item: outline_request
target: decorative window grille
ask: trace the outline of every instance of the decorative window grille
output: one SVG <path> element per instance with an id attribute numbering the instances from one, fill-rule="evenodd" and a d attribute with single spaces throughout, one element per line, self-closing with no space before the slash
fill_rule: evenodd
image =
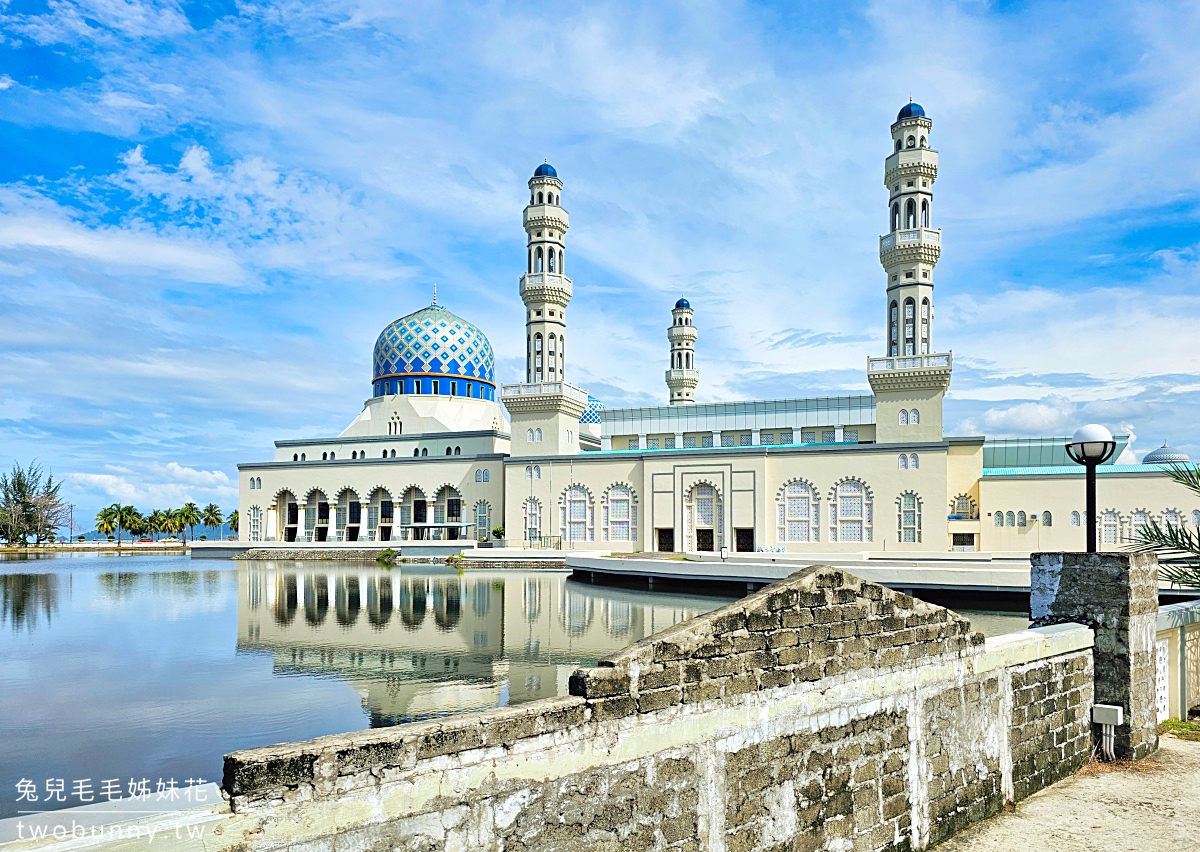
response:
<path id="1" fill-rule="evenodd" d="M 1132 543 L 1139 540 L 1143 531 L 1149 526 L 1150 518 L 1148 511 L 1138 510 L 1132 514 L 1132 523 L 1129 530 L 1128 541 Z"/>
<path id="2" fill-rule="evenodd" d="M 1194 510 L 1191 514 L 1191 521 L 1193 526 L 1200 528 L 1200 510 Z"/>
<path id="3" fill-rule="evenodd" d="M 919 469 L 919 458 L 916 453 L 912 453 L 909 457 L 909 469 Z"/>
<path id="4" fill-rule="evenodd" d="M 482 482 L 482 473 L 483 473 L 482 469 L 477 469 L 475 472 L 475 482 Z"/>
<path id="5" fill-rule="evenodd" d="M 446 523 L 446 513 L 445 506 L 438 504 L 434 504 L 434 524 L 441 524 Z"/>
<path id="6" fill-rule="evenodd" d="M 604 521 L 606 540 L 624 542 L 636 540 L 634 530 L 636 522 L 635 508 L 631 489 L 626 485 L 613 486 L 608 493 L 606 503 L 604 507 Z"/>
<path id="7" fill-rule="evenodd" d="M 664 449 L 676 449 L 676 441 L 674 436 L 669 436 L 664 439 Z"/>
<path id="8" fill-rule="evenodd" d="M 1012 512 L 1004 512 L 1004 526 L 1009 527 L 1015 527 L 1017 524 L 1017 516 Z"/>
<path id="9" fill-rule="evenodd" d="M 368 506 L 367 511 L 367 521 L 368 541 L 375 541 L 376 535 L 379 524 L 379 508 L 376 506 Z"/>
<path id="10" fill-rule="evenodd" d="M 1118 514 L 1114 511 L 1107 511 L 1102 514 L 1101 520 L 1102 542 L 1106 544 L 1118 544 L 1119 520 Z"/>
<path id="11" fill-rule="evenodd" d="M 763 445 L 774 445 L 775 441 L 775 437 L 774 433 L 764 432 L 760 434 L 760 443 Z"/>
<path id="12" fill-rule="evenodd" d="M 754 434 L 748 435 L 738 435 L 738 446 L 745 447 L 753 446 L 752 442 L 754 439 Z"/>
<path id="13" fill-rule="evenodd" d="M 823 430 L 821 434 L 821 443 L 831 443 L 836 441 L 836 431 L 832 429 L 827 430 Z"/>
<path id="14" fill-rule="evenodd" d="M 918 543 L 922 541 L 921 518 L 922 502 L 917 495 L 910 492 L 901 495 L 898 501 L 898 532 L 899 540 L 905 543 Z"/>
<path id="15" fill-rule="evenodd" d="M 480 500 L 475 506 L 475 538 L 482 540 L 491 534 L 492 529 L 491 525 L 488 521 L 488 505 L 486 500 Z"/>
<path id="16" fill-rule="evenodd" d="M 859 430 L 855 429 L 845 429 L 843 432 L 843 442 L 857 443 L 859 439 Z"/>
<path id="17" fill-rule="evenodd" d="M 781 498 L 777 503 L 777 539 L 781 542 L 791 542 L 806 543 L 818 541 L 819 520 L 820 516 L 819 498 L 807 482 L 797 481 L 785 486 Z"/>
<path id="18" fill-rule="evenodd" d="M 311 542 L 313 539 L 316 517 L 316 508 L 312 506 L 306 506 L 304 514 L 304 522 L 305 540 Z"/>
<path id="19" fill-rule="evenodd" d="M 255 506 L 250 508 L 249 517 L 249 540 L 253 542 L 261 541 L 261 528 L 262 512 L 259 507 Z"/>
<path id="20" fill-rule="evenodd" d="M 907 454 L 901 453 L 898 458 L 898 469 L 903 470 L 908 470 L 908 459 Z"/>
<path id="21" fill-rule="evenodd" d="M 1004 512 L 995 512 L 994 515 L 994 527 L 1004 527 Z"/>
<path id="22" fill-rule="evenodd" d="M 490 482 L 490 471 L 486 469 L 483 472 L 483 482 Z"/>
<path id="23" fill-rule="evenodd" d="M 908 425 L 908 413 L 906 409 L 901 409 L 898 414 L 898 425 Z"/>
<path id="24" fill-rule="evenodd" d="M 1163 516 L 1163 523 L 1164 527 L 1173 527 L 1177 528 L 1181 526 L 1181 516 L 1178 510 L 1169 509 L 1164 511 Z"/>
<path id="25" fill-rule="evenodd" d="M 909 421 L 911 425 L 919 425 L 920 421 L 920 414 L 918 409 L 912 409 L 909 414 Z"/>
<path id="26" fill-rule="evenodd" d="M 338 506 L 335 509 L 335 539 L 341 542 L 344 538 L 344 533 L 347 522 L 348 514 L 348 507 Z"/>
<path id="27" fill-rule="evenodd" d="M 730 435 L 721 435 L 721 447 L 734 447 L 734 436 Z"/>
<path id="28" fill-rule="evenodd" d="M 816 443 L 816 432 L 813 430 L 802 430 L 801 435 L 801 440 L 803 444 Z"/>
<path id="29" fill-rule="evenodd" d="M 1079 527 L 1081 524 L 1080 512 L 1076 511 L 1072 511 L 1070 517 L 1070 526 L 1075 527 Z"/>
<path id="30" fill-rule="evenodd" d="M 541 518 L 542 514 L 540 502 L 535 497 L 524 500 L 523 507 L 523 519 L 524 523 L 523 534 L 524 539 L 528 541 L 538 541 L 541 537 Z"/>
<path id="31" fill-rule="evenodd" d="M 1027 517 L 1025 511 L 1020 511 L 1017 513 L 1016 524 L 1017 527 L 1027 527 Z"/>
<path id="32" fill-rule="evenodd" d="M 683 440 L 683 448 L 696 448 L 696 436 L 685 436 Z M 711 437 L 709 439 L 711 442 Z"/>
<path id="33" fill-rule="evenodd" d="M 779 444 L 784 445 L 788 445 L 793 443 L 793 432 L 790 430 L 779 432 Z"/>
<path id="34" fill-rule="evenodd" d="M 400 508 L 400 521 L 401 525 L 407 526 L 412 524 L 413 513 L 411 504 L 403 503 Z"/>
<path id="35" fill-rule="evenodd" d="M 594 509 L 590 496 L 584 487 L 576 485 L 569 488 L 564 492 L 563 503 L 560 509 L 560 533 L 565 541 L 594 541 Z"/>
<path id="36" fill-rule="evenodd" d="M 1044 527 L 1049 527 L 1053 525 L 1053 518 L 1051 512 L 1045 510 L 1042 514 L 1042 518 L 1041 522 Z"/>
<path id="37" fill-rule="evenodd" d="M 833 492 L 830 507 L 830 541 L 851 542 L 863 542 L 872 540 L 872 500 L 861 482 L 854 480 L 848 480 L 836 486 Z"/>
<path id="38" fill-rule="evenodd" d="M 659 449 L 659 439 L 656 437 L 649 437 L 646 442 L 647 444 L 646 448 L 652 450 Z"/>
<path id="39" fill-rule="evenodd" d="M 701 446 L 704 448 L 709 448 L 713 447 L 713 435 L 704 435 L 701 439 Z"/>
<path id="40" fill-rule="evenodd" d="M 628 449 L 633 450 L 639 449 L 639 437 L 633 437 L 628 439 Z"/>

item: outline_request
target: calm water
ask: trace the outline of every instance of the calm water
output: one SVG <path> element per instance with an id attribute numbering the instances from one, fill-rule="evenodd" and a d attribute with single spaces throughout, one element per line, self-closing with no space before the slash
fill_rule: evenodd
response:
<path id="1" fill-rule="evenodd" d="M 222 756 L 231 750 L 403 722 L 566 694 L 569 673 L 650 634 L 726 603 L 725 599 L 613 590 L 575 583 L 559 572 L 455 572 L 430 566 L 404 566 L 388 573 L 371 564 L 344 566 L 327 563 L 192 561 L 184 557 L 86 555 L 0 564 L 0 818 L 16 815 L 16 782 L 31 778 L 42 792 L 46 779 L 64 779 L 69 807 L 74 781 L 88 779 L 98 794 L 102 780 L 189 779 L 220 780 Z M 975 626 L 990 634 L 1021 629 L 1028 623 L 1018 616 L 979 613 Z"/>

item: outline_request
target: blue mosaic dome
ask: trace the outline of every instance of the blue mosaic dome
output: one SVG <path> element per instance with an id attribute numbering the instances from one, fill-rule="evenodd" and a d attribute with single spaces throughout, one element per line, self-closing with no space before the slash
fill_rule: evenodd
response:
<path id="1" fill-rule="evenodd" d="M 548 176 L 551 177 L 557 177 L 557 173 L 553 166 L 552 166 L 547 163 L 538 166 L 534 173 L 534 177 Z"/>
<path id="2" fill-rule="evenodd" d="M 486 336 L 474 325 L 439 305 L 431 305 L 399 319 L 387 326 L 378 337 L 373 352 L 373 382 L 376 396 L 392 393 L 432 393 L 494 399 L 494 352 Z M 426 378 L 451 380 L 434 386 L 432 382 L 413 383 Z"/>
<path id="3" fill-rule="evenodd" d="M 910 102 L 902 107 L 897 116 L 897 121 L 913 117 L 925 117 L 925 112 L 920 104 Z"/>
<path id="4" fill-rule="evenodd" d="M 675 309 L 691 309 L 690 302 L 686 298 L 680 298 L 675 305 Z"/>
<path id="5" fill-rule="evenodd" d="M 583 413 L 579 419 L 579 423 L 600 424 L 601 421 L 600 411 L 604 409 L 603 403 L 589 393 L 588 396 L 588 401 Z"/>

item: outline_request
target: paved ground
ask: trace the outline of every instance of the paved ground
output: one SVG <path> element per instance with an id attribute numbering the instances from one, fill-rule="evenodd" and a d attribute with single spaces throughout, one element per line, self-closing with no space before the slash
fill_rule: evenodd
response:
<path id="1" fill-rule="evenodd" d="M 1177 852 L 1200 849 L 1200 743 L 1162 736 L 1158 755 L 1133 767 L 1095 769 L 1088 767 L 1076 776 L 1040 792 L 1019 804 L 1015 811 L 999 815 L 936 847 L 939 852 L 1005 852 L 1039 850 L 1050 852 L 1120 852 L 1127 850 Z"/>

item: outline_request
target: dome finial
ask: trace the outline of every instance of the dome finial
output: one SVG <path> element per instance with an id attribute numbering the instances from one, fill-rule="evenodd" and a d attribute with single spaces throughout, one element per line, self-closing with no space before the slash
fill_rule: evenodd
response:
<path id="1" fill-rule="evenodd" d="M 433 283 L 433 299 L 432 303 L 435 307 L 437 304 L 437 285 L 435 280 Z"/>

